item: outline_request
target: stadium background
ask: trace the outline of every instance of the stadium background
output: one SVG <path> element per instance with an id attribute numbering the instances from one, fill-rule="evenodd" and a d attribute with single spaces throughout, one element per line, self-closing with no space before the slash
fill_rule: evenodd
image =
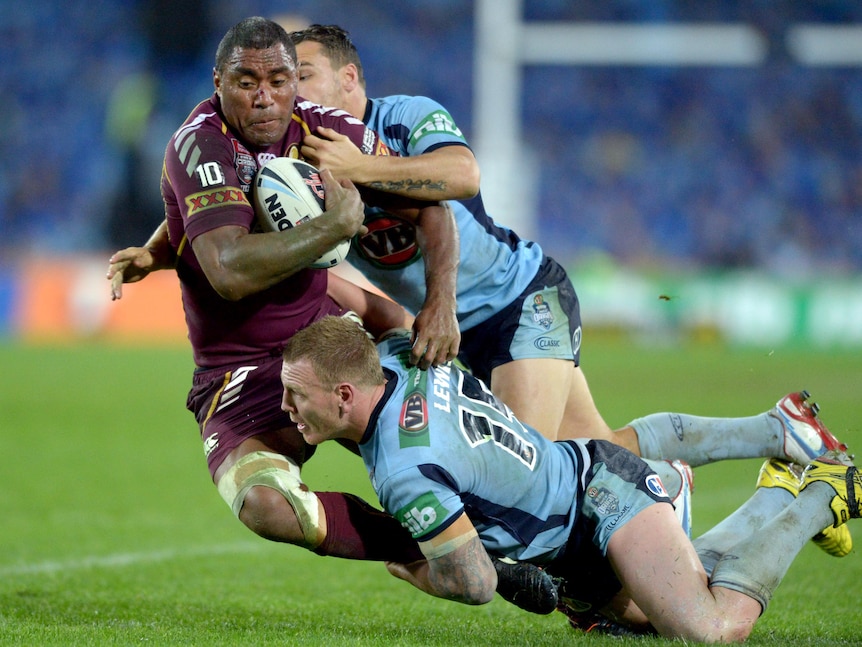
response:
<path id="1" fill-rule="evenodd" d="M 516 213 L 490 209 L 497 220 L 533 237 L 569 268 L 583 301 L 585 322 L 663 339 L 694 335 L 752 345 L 800 343 L 834 347 L 862 346 L 862 222 L 862 164 L 859 153 L 862 113 L 862 55 L 829 65 L 805 65 L 795 55 L 788 36 L 797 25 L 862 26 L 862 4 L 851 1 L 700 2 L 543 0 L 527 2 L 518 10 L 527 24 L 739 24 L 752 28 L 767 46 L 762 61 L 754 65 L 527 65 L 516 113 L 524 139 L 517 148 L 519 177 L 534 179 L 531 204 Z M 224 29 L 246 15 L 263 14 L 301 22 L 336 22 L 349 28 L 365 62 L 370 97 L 399 93 L 428 95 L 442 101 L 474 144 L 485 115 L 476 113 L 475 3 L 450 0 L 374 1 L 100 1 L 67 3 L 34 0 L 0 12 L 0 84 L 4 99 L 0 107 L 0 336 L 33 340 L 74 337 L 185 338 L 174 277 L 164 275 L 128 289 L 129 299 L 110 304 L 103 275 L 109 251 L 143 241 L 161 217 L 157 183 L 165 141 L 196 102 L 211 92 L 212 54 Z M 492 207 L 508 187 L 486 174 L 482 189 Z M 479 162 L 490 172 L 493 160 L 478 149 Z M 521 48 L 503 41 L 500 52 Z"/>
<path id="2" fill-rule="evenodd" d="M 232 518 L 208 480 L 197 428 L 184 405 L 192 368 L 174 275 L 165 271 L 127 289 L 123 301 L 110 302 L 104 274 L 110 251 L 143 240 L 161 216 L 156 185 L 164 143 L 195 102 L 211 92 L 211 55 L 225 28 L 249 14 L 291 15 L 348 26 L 366 63 L 370 96 L 402 92 L 428 94 L 446 104 L 473 143 L 481 139 L 477 125 L 474 3 L 451 0 L 171 1 L 94 0 L 82 2 L 0 0 L 0 428 L 0 645 L 358 645 L 372 647 L 481 644 L 487 646 L 573 644 L 563 617 L 530 616 L 499 600 L 478 609 L 434 599 L 394 582 L 378 565 L 332 560 L 256 538 Z M 856 2 L 536 0 L 523 3 L 526 21 L 662 24 L 715 22 L 750 25 L 770 44 L 762 66 L 696 67 L 529 65 L 517 109 L 525 136 L 522 151 L 537 179 L 531 234 L 568 267 L 582 300 L 587 334 L 582 356 L 597 405 L 613 427 L 652 411 L 681 411 L 720 416 L 754 415 L 791 390 L 810 388 L 830 428 L 854 450 L 862 445 L 858 377 L 862 365 L 859 125 L 862 114 L 861 65 L 799 66 L 786 44 L 791 24 L 862 25 L 862 5 Z M 862 573 L 857 551 L 838 563 L 809 544 L 796 560 L 749 645 L 859 645 L 862 629 L 856 592 Z M 753 459 L 700 467 L 696 469 L 695 535 L 712 526 L 750 495 L 760 461 Z M 374 501 L 366 475 L 350 452 L 324 445 L 302 473 L 313 488 L 348 491 Z M 497 200 L 505 187 L 482 185 L 488 200 Z M 620 639 L 593 637 L 590 644 L 616 646 Z M 501 223 L 519 215 L 494 209 Z M 478 150 L 487 182 L 489 159 Z"/>

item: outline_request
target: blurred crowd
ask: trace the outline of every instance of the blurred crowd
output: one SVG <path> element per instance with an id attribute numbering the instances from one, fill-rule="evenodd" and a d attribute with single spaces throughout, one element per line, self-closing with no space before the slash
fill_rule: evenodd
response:
<path id="1" fill-rule="evenodd" d="M 758 68 L 681 68 L 532 66 L 525 71 L 522 103 L 525 143 L 539 163 L 536 239 L 565 264 L 597 254 L 635 266 L 742 268 L 754 267 L 781 275 L 852 274 L 862 269 L 862 67 L 804 68 L 795 63 L 781 48 L 783 31 L 793 22 L 862 23 L 862 4 L 855 1 L 766 1 L 538 0 L 523 3 L 526 20 L 691 21 L 714 20 L 751 23 L 771 39 L 768 63 Z M 98 252 L 141 242 L 162 218 L 158 181 L 165 143 L 188 112 L 212 91 L 211 70 L 215 47 L 226 28 L 247 15 L 281 16 L 287 21 L 337 23 L 350 30 L 363 58 L 371 97 L 397 93 L 429 95 L 447 106 L 469 138 L 472 128 L 473 5 L 459 0 L 294 0 L 290 2 L 238 0 L 97 0 L 78 4 L 31 0 L 0 12 L 0 148 L 0 254 Z"/>

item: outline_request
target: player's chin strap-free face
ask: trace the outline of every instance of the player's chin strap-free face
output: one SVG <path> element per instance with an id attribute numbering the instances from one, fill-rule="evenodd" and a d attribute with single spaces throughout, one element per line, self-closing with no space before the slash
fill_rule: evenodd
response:
<path id="1" fill-rule="evenodd" d="M 322 541 L 319 524 L 319 501 L 316 495 L 303 484 L 300 477 L 300 467 L 286 457 L 272 452 L 257 451 L 245 455 L 227 470 L 218 483 L 218 491 L 237 517 L 242 509 L 245 496 L 252 487 L 259 486 L 268 487 L 277 491 L 283 495 L 294 511 L 305 539 L 313 549 Z"/>

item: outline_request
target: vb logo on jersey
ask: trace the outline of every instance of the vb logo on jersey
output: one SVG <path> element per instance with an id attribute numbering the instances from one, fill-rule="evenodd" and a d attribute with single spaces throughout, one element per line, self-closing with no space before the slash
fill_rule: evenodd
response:
<path id="1" fill-rule="evenodd" d="M 400 448 L 422 446 L 430 446 L 430 437 L 428 431 L 428 410 L 427 401 L 425 396 L 427 380 L 427 372 L 414 367 L 409 370 L 412 377 L 412 384 L 405 396 L 402 406 L 399 422 L 399 444 Z M 408 383 L 411 381 L 408 376 Z"/>
<path id="2" fill-rule="evenodd" d="M 384 212 L 378 212 L 374 214 L 366 214 L 365 226 L 369 229 L 365 235 L 355 237 L 354 248 L 365 260 L 377 267 L 385 269 L 400 269 L 418 260 L 421 256 L 421 252 L 416 241 L 416 231 L 414 225 L 400 218 Z"/>

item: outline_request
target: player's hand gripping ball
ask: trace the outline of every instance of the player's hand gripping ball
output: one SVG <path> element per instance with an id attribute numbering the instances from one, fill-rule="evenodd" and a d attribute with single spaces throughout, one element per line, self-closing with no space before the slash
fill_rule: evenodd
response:
<path id="1" fill-rule="evenodd" d="M 255 179 L 253 201 L 259 225 L 264 232 L 281 231 L 295 227 L 322 214 L 325 207 L 325 193 L 318 169 L 304 161 L 286 157 L 278 157 L 265 164 L 259 171 Z M 345 240 L 315 261 L 310 267 L 321 269 L 333 267 L 345 259 L 350 247 L 350 240 Z"/>

